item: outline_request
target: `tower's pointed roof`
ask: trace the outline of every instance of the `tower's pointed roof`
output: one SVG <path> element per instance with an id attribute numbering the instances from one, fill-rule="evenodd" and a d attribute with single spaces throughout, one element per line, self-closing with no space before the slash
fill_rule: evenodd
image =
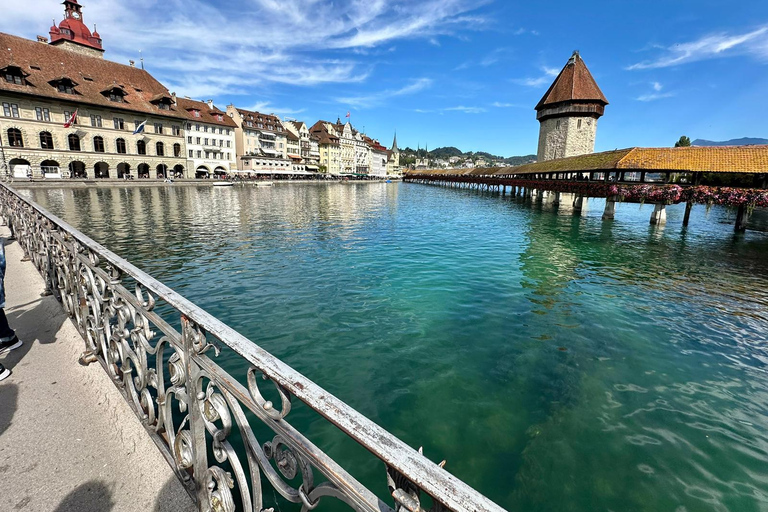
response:
<path id="1" fill-rule="evenodd" d="M 539 110 L 555 104 L 574 101 L 581 102 L 597 102 L 607 106 L 608 102 L 581 57 L 576 50 L 535 108 Z"/>
<path id="2" fill-rule="evenodd" d="M 392 150 L 393 151 L 397 151 L 398 149 L 397 143 L 396 132 L 395 133 L 393 141 Z"/>

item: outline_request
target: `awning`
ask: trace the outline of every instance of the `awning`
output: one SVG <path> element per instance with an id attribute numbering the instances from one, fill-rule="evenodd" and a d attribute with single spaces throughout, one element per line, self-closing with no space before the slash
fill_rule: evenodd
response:
<path id="1" fill-rule="evenodd" d="M 299 159 L 299 161 L 302 157 L 298 155 L 292 154 L 287 154 L 287 156 L 293 159 Z"/>
<path id="2" fill-rule="evenodd" d="M 312 169 L 317 170 L 319 169 L 319 167 L 314 165 L 306 165 L 305 167 L 308 169 Z"/>

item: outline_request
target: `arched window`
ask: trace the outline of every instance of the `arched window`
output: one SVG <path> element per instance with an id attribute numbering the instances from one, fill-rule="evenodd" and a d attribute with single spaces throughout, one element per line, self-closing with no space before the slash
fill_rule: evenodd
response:
<path id="1" fill-rule="evenodd" d="M 143 140 L 139 140 L 138 142 L 137 140 L 137 153 L 140 155 L 146 155 L 146 145 L 144 141 Z"/>
<path id="2" fill-rule="evenodd" d="M 52 135 L 50 132 L 43 131 L 45 132 L 40 132 L 40 147 L 43 149 L 54 149 L 54 145 Z"/>
<path id="3" fill-rule="evenodd" d="M 162 142 L 157 142 L 156 145 L 156 152 L 157 156 L 164 156 L 164 146 Z"/>
<path id="4" fill-rule="evenodd" d="M 116 149 L 117 153 L 122 154 L 126 154 L 127 152 L 126 144 L 124 139 L 120 138 L 116 139 Z"/>
<path id="5" fill-rule="evenodd" d="M 7 132 L 9 146 L 14 147 L 24 147 L 22 135 L 20 130 L 16 128 L 10 128 Z"/>
<path id="6" fill-rule="evenodd" d="M 105 151 L 104 141 L 102 137 L 98 136 L 97 136 L 93 138 L 94 152 L 97 152 L 104 153 Z"/>
<path id="7" fill-rule="evenodd" d="M 174 157 L 180 157 L 181 155 L 181 148 L 180 144 L 176 143 L 173 147 L 174 151 Z"/>
<path id="8" fill-rule="evenodd" d="M 80 141 L 80 137 L 76 134 L 69 134 L 68 137 L 69 149 L 72 151 L 80 151 L 81 149 Z"/>

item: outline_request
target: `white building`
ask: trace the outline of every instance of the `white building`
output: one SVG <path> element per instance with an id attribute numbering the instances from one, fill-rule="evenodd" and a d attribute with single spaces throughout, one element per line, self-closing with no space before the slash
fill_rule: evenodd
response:
<path id="1" fill-rule="evenodd" d="M 200 178 L 205 178 L 227 174 L 237 169 L 235 134 L 236 124 L 228 115 L 214 106 L 212 101 L 205 102 L 177 97 L 177 106 L 180 111 L 186 112 L 188 119 L 185 125 L 184 130 L 188 162 L 188 175 Z"/>
<path id="2" fill-rule="evenodd" d="M 236 108 L 230 104 L 227 108 L 227 114 L 232 118 L 236 125 L 235 132 L 235 140 L 238 166 L 238 170 L 279 174 L 292 172 L 293 163 L 287 156 L 287 139 L 284 126 L 276 116 Z"/>

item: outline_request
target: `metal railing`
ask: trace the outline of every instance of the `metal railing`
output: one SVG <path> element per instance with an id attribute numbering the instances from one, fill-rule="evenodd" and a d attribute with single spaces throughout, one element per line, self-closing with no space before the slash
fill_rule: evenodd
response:
<path id="1" fill-rule="evenodd" d="M 47 289 L 60 300 L 85 340 L 84 362 L 98 361 L 113 380 L 192 497 L 201 511 L 232 512 L 236 510 L 262 512 L 264 494 L 278 492 L 285 500 L 301 505 L 301 511 L 313 510 L 321 501 L 333 498 L 355 510 L 375 512 L 404 511 L 421 512 L 424 495 L 431 496 L 432 511 L 504 511 L 500 507 L 326 391 L 185 298 L 31 201 L 26 200 L 5 184 L 0 184 L 0 210 L 23 249 L 44 277 Z M 293 401 L 301 401 L 379 459 L 391 495 L 380 498 L 362 484 L 287 421 Z M 246 361 L 249 369 L 239 380 L 216 363 L 221 348 Z M 275 404 L 266 398 L 261 377 L 274 385 Z M 258 440 L 255 433 L 266 428 L 271 431 L 267 439 Z M 165 318 L 177 323 L 179 330 Z"/>

